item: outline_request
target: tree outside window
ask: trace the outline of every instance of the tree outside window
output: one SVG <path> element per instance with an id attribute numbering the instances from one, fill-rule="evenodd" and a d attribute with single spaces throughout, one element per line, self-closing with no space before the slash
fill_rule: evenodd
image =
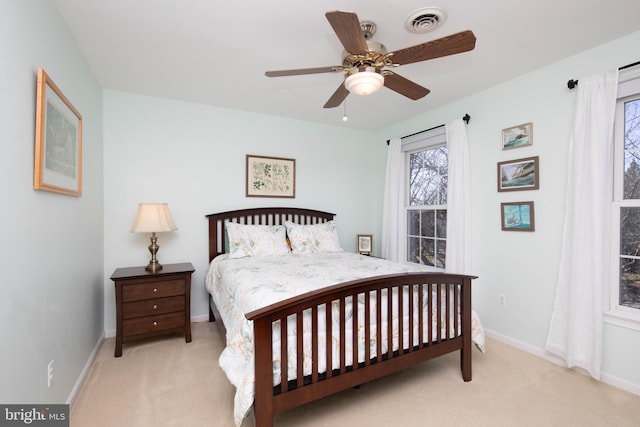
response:
<path id="1" fill-rule="evenodd" d="M 624 102 L 624 148 L 623 201 L 620 208 L 620 276 L 619 305 L 640 310 L 640 98 Z"/>
<path id="2" fill-rule="evenodd" d="M 446 240 L 447 200 L 448 154 L 446 145 L 441 145 L 414 152 L 409 154 L 409 207 L 407 211 L 407 261 L 445 269 Z"/>

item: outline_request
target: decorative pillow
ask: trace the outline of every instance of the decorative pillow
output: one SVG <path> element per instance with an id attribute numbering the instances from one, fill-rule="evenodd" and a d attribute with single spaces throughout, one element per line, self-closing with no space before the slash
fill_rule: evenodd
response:
<path id="1" fill-rule="evenodd" d="M 291 249 L 294 254 L 305 254 L 323 252 L 340 252 L 344 250 L 341 247 L 337 231 L 337 227 L 334 221 L 310 225 L 301 225 L 289 221 L 285 221 L 286 231 L 291 244 Z"/>
<path id="2" fill-rule="evenodd" d="M 229 251 L 229 258 L 254 257 L 270 255 L 286 255 L 290 253 L 286 240 L 286 231 L 284 226 L 249 225 L 227 222 L 225 225 L 227 234 Z"/>

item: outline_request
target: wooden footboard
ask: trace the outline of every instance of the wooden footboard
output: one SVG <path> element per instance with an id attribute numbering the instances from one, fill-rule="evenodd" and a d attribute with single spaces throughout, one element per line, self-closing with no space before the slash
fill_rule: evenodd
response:
<path id="1" fill-rule="evenodd" d="M 277 413 L 381 377 L 444 354 L 460 350 L 460 366 L 464 381 L 470 381 L 472 376 L 471 352 L 472 348 L 471 327 L 471 282 L 474 276 L 428 273 L 408 273 L 365 279 L 344 283 L 296 297 L 247 314 L 254 325 L 255 363 L 255 418 L 257 427 L 273 426 L 273 417 Z M 287 324 L 293 320 L 297 331 L 303 330 L 304 313 L 311 324 L 311 354 L 306 354 L 307 373 L 304 369 L 305 360 L 298 356 L 293 364 L 295 373 L 291 380 L 288 359 L 290 346 L 295 346 L 295 354 L 303 354 L 303 334 L 296 334 L 295 343 L 288 343 Z M 273 382 L 273 330 L 279 331 L 281 366 L 289 369 L 281 369 L 279 381 Z M 360 333 L 352 334 L 352 346 L 346 345 L 347 330 L 358 330 L 358 310 L 364 310 L 359 317 L 365 322 Z M 319 329 L 330 331 L 338 323 L 340 343 L 334 343 L 330 334 L 320 334 Z M 320 360 L 333 369 L 319 370 Z M 391 340 L 391 351 L 387 350 L 389 336 L 397 337 L 397 341 Z M 392 313 L 387 322 L 383 320 L 383 313 Z M 359 350 L 358 338 L 366 343 Z M 411 307 L 425 307 L 421 311 Z M 335 361 L 334 351 L 340 355 Z M 325 355 L 319 352 L 323 346 Z M 353 352 L 347 355 L 347 347 Z M 359 362 L 347 364 L 347 360 Z"/>

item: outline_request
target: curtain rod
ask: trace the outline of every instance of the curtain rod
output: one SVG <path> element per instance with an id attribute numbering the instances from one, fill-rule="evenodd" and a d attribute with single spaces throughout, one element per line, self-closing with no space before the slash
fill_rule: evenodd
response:
<path id="1" fill-rule="evenodd" d="M 440 124 L 442 125 L 435 126 L 431 128 L 417 132 L 416 132 L 412 134 L 401 137 L 401 139 L 407 138 L 416 135 L 440 128 L 445 126 L 445 124 Z M 464 120 L 467 125 L 469 122 L 470 118 L 469 114 L 465 114 L 462 119 Z M 391 140 L 387 140 L 386 142 L 388 146 Z"/>
<path id="2" fill-rule="evenodd" d="M 576 79 L 569 79 L 567 83 L 567 87 L 570 89 L 574 89 L 578 84 L 578 80 Z M 638 65 L 640 65 L 640 60 L 636 62 L 632 63 L 618 68 L 619 71 Z"/>

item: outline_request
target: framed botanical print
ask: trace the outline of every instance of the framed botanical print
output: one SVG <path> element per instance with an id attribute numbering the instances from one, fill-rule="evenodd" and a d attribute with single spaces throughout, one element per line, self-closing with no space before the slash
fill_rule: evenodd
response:
<path id="1" fill-rule="evenodd" d="M 295 198 L 295 159 L 252 155 L 246 155 L 246 197 L 266 197 Z"/>

